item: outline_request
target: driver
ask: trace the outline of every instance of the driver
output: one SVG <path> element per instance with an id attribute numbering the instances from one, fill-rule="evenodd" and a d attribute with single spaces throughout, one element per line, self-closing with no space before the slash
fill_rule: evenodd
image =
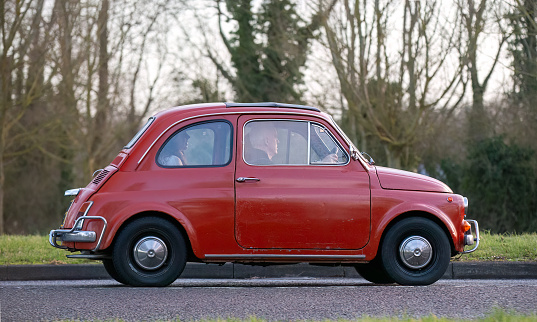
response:
<path id="1" fill-rule="evenodd" d="M 245 158 L 249 163 L 257 165 L 268 165 L 273 163 L 272 159 L 278 152 L 278 145 L 279 143 L 277 130 L 271 122 L 258 122 L 253 125 L 249 135 L 251 146 L 247 146 L 245 149 Z"/>

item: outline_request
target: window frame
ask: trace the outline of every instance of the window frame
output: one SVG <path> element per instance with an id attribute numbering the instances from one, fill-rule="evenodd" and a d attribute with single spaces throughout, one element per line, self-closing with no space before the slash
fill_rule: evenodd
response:
<path id="1" fill-rule="evenodd" d="M 233 124 L 229 120 L 223 119 L 215 119 L 213 120 L 209 120 L 197 122 L 187 125 L 173 132 L 165 141 L 159 148 L 155 156 L 155 163 L 158 167 L 168 169 L 194 168 L 213 168 L 226 167 L 232 162 L 233 158 L 233 151 L 234 129 Z M 219 122 L 226 123 L 229 127 L 230 134 L 229 143 L 229 149 L 230 147 L 229 158 L 225 164 L 213 165 L 184 165 L 174 166 L 162 165 L 159 161 L 159 157 L 162 151 L 169 141 L 173 138 L 179 133 L 187 130 L 192 127 L 210 123 L 221 123 Z M 214 157 L 214 148 L 213 150 L 213 159 Z"/>
<path id="2" fill-rule="evenodd" d="M 321 123 L 315 121 L 307 120 L 285 119 L 276 119 L 269 118 L 265 119 L 251 119 L 245 122 L 243 125 L 241 142 L 242 146 L 242 161 L 246 164 L 250 166 L 262 167 L 271 166 L 332 166 L 330 167 L 339 166 L 347 166 L 350 162 L 350 155 L 341 143 L 326 126 Z M 291 122 L 298 122 L 307 123 L 307 163 L 301 164 L 252 164 L 247 162 L 245 156 L 245 136 L 246 132 L 245 130 L 247 125 L 252 122 L 264 122 L 280 122 L 284 121 Z M 340 149 L 345 154 L 347 158 L 347 162 L 343 163 L 338 163 L 334 164 L 328 163 L 311 163 L 311 126 L 316 125 L 321 127 L 325 129 L 327 133 Z"/>
<path id="3" fill-rule="evenodd" d="M 131 149 L 138 141 L 149 128 L 154 122 L 156 118 L 156 117 L 153 116 L 148 119 L 144 125 L 134 136 L 123 148 L 124 149 Z"/>

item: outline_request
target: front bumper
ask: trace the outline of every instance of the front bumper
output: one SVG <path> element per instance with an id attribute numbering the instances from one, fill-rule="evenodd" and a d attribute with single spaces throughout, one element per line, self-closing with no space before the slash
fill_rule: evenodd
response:
<path id="1" fill-rule="evenodd" d="M 462 254 L 465 254 L 473 252 L 478 248 L 480 239 L 479 234 L 479 226 L 477 221 L 475 220 L 466 219 L 466 220 L 473 228 L 466 232 L 464 236 L 464 245 L 474 245 L 473 249 L 463 251 Z M 475 234 L 475 238 L 472 232 L 472 229 Z"/>
<path id="2" fill-rule="evenodd" d="M 75 230 L 80 221 L 87 220 L 99 220 L 103 221 L 103 227 L 98 240 L 96 247 L 92 251 L 94 252 L 98 250 L 100 246 L 105 232 L 107 227 L 107 223 L 106 219 L 100 216 L 81 216 L 74 222 L 73 228 L 69 229 L 61 229 L 51 230 L 49 234 L 49 243 L 54 247 L 62 249 L 66 249 L 68 248 L 59 244 L 58 245 L 58 241 L 67 242 L 73 242 L 92 243 L 96 241 L 97 235 L 95 231 L 89 231 Z"/>

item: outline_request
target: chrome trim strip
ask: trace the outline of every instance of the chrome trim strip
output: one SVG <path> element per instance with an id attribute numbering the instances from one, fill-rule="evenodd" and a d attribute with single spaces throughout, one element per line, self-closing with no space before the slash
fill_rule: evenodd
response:
<path id="1" fill-rule="evenodd" d="M 107 223 L 106 219 L 100 216 L 81 216 L 74 222 L 73 228 L 69 229 L 63 229 L 51 230 L 49 234 L 49 242 L 53 247 L 63 249 L 67 249 L 67 247 L 57 244 L 57 241 L 63 241 L 62 237 L 66 234 L 69 236 L 67 241 L 74 242 L 95 242 L 95 237 L 92 241 L 84 240 L 84 238 L 88 238 L 89 234 L 87 233 L 96 233 L 92 231 L 79 231 L 75 230 L 76 227 L 79 221 L 86 219 L 91 220 L 100 220 L 104 223 L 98 242 L 96 246 L 92 251 L 94 252 L 98 250 L 100 246 L 105 232 L 107 227 Z M 82 234 L 80 240 L 76 240 L 78 235 Z"/>
<path id="2" fill-rule="evenodd" d="M 148 120 L 144 125 L 127 144 L 127 145 L 124 146 L 123 149 L 130 149 L 134 146 L 147 130 L 153 123 L 156 118 L 157 117 L 153 116 L 148 119 Z"/>
<path id="3" fill-rule="evenodd" d="M 206 254 L 204 258 L 209 259 L 215 258 L 219 258 L 250 259 L 330 259 L 347 260 L 364 259 L 367 255 L 307 255 L 299 254 L 295 255 L 279 254 L 220 254 Z"/>
<path id="4" fill-rule="evenodd" d="M 351 158 L 353 155 L 353 150 L 356 151 L 357 160 L 367 169 L 371 167 L 367 161 L 361 154 L 361 153 L 357 147 L 356 147 L 352 141 L 347 135 L 340 127 L 331 115 L 328 115 L 331 122 L 331 125 L 334 127 L 341 137 L 343 137 L 349 146 L 349 149 L 351 153 Z"/>
<path id="5" fill-rule="evenodd" d="M 75 222 L 75 225 L 73 225 L 74 229 L 78 229 L 78 230 L 82 229 L 82 227 L 84 223 L 84 221 L 82 220 L 79 222 L 80 219 L 84 217 L 88 218 L 86 216 L 93 205 L 94 202 L 92 201 L 88 201 L 82 204 L 89 203 L 89 205 L 86 209 L 82 216 L 78 218 Z"/>
<path id="6" fill-rule="evenodd" d="M 93 231 L 75 231 L 73 232 L 66 232 L 61 234 L 61 240 L 67 242 L 94 242 L 96 239 L 96 233 Z"/>
<path id="7" fill-rule="evenodd" d="M 312 164 L 311 159 L 311 122 L 308 122 L 307 129 L 308 136 L 307 139 L 307 164 L 310 165 Z"/>
<path id="8" fill-rule="evenodd" d="M 75 254 L 73 255 L 66 255 L 67 258 L 80 258 L 94 260 L 110 259 L 113 258 L 109 255 L 103 254 Z"/>
<path id="9" fill-rule="evenodd" d="M 470 250 L 466 250 L 461 253 L 463 254 L 467 254 L 473 252 L 478 248 L 480 239 L 478 222 L 475 220 L 466 219 L 467 222 L 474 225 L 476 236 L 474 239 L 475 243 L 476 242 L 474 247 Z"/>
<path id="10" fill-rule="evenodd" d="M 300 115 L 304 116 L 317 117 L 328 121 L 328 118 L 319 117 L 318 115 L 308 113 L 294 112 L 269 111 L 252 111 L 248 112 L 239 110 L 237 111 L 205 114 L 193 116 L 180 120 L 174 123 L 167 128 L 163 131 L 161 133 L 153 142 L 148 148 L 139 160 L 138 165 L 142 162 L 145 157 L 159 139 L 173 127 L 180 123 L 193 119 L 198 118 L 210 116 L 232 115 L 251 114 L 269 114 L 292 115 Z M 328 115 L 322 112 L 319 112 L 323 114 Z"/>

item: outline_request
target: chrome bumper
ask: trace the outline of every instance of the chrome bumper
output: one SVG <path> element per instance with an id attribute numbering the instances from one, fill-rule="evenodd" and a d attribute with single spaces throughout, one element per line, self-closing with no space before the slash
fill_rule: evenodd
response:
<path id="1" fill-rule="evenodd" d="M 49 234 L 49 243 L 54 247 L 62 249 L 67 249 L 67 247 L 58 244 L 57 241 L 70 242 L 79 242 L 90 243 L 95 242 L 96 238 L 96 232 L 92 231 L 87 231 L 75 230 L 80 221 L 85 220 L 101 220 L 104 224 L 98 241 L 96 247 L 91 251 L 97 251 L 99 248 L 103 237 L 107 227 L 107 223 L 106 219 L 100 216 L 80 216 L 75 222 L 72 229 L 61 229 L 51 230 Z"/>
<path id="2" fill-rule="evenodd" d="M 475 237 L 473 237 L 472 231 L 472 227 L 467 233 L 466 231 L 464 238 L 464 242 L 465 246 L 468 245 L 474 245 L 475 241 L 475 245 L 472 249 L 463 251 L 462 254 L 465 254 L 473 252 L 478 248 L 480 239 L 479 234 L 479 229 L 478 222 L 475 220 L 466 219 L 466 221 L 472 226 L 473 224 L 473 230 L 475 233 Z"/>

